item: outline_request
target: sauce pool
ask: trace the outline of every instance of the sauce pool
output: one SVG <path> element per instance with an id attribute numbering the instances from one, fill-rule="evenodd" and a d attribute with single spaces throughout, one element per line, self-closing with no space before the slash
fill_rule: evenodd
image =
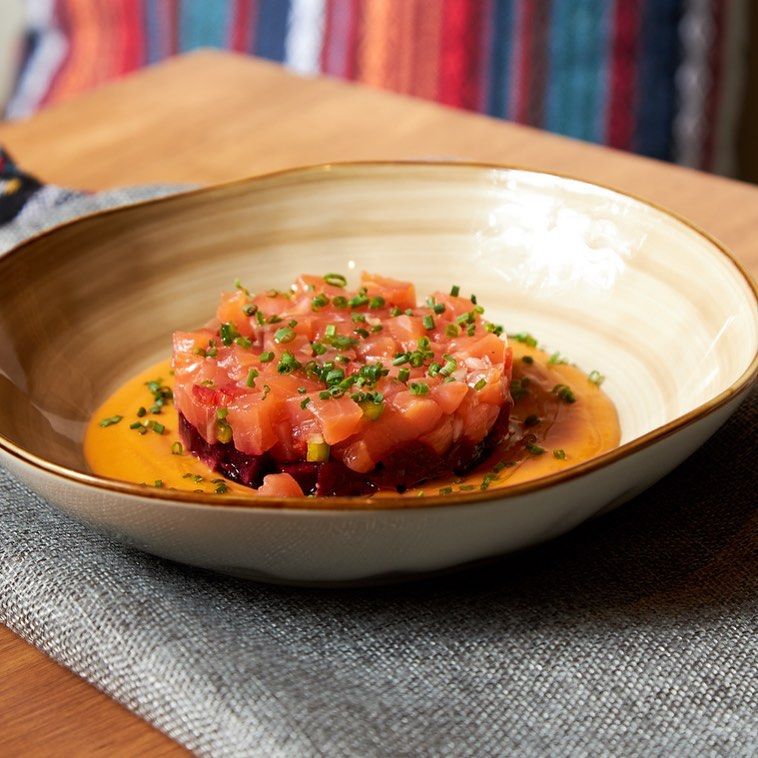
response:
<path id="1" fill-rule="evenodd" d="M 620 431 L 616 410 L 608 396 L 578 368 L 567 363 L 551 363 L 548 355 L 542 350 L 511 340 L 514 362 L 512 389 L 515 403 L 512 414 L 511 435 L 487 460 L 466 476 L 434 480 L 407 491 L 405 497 L 505 487 L 549 475 L 586 461 L 619 445 Z M 156 401 L 147 383 L 158 380 L 161 385 L 171 387 L 170 360 L 165 360 L 136 375 L 113 393 L 95 412 L 86 431 L 84 443 L 85 458 L 93 473 L 109 478 L 157 487 L 218 494 L 221 505 L 225 493 L 254 497 L 254 490 L 222 478 L 181 447 L 178 435 L 178 416 L 170 401 L 157 412 L 137 416 L 138 408 L 150 409 Z M 570 388 L 576 402 L 568 402 L 554 391 L 559 384 Z M 145 433 L 131 426 L 146 423 Z M 379 492 L 374 497 L 397 494 L 393 492 Z M 103 419 L 111 420 L 110 425 L 102 426 Z"/>

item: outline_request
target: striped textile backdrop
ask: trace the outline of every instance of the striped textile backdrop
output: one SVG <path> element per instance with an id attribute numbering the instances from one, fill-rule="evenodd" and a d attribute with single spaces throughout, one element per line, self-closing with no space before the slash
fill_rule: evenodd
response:
<path id="1" fill-rule="evenodd" d="M 750 11 L 748 0 L 25 0 L 29 19 L 25 47 L 6 117 L 18 117 L 173 54 L 201 47 L 213 47 L 245 52 L 280 62 L 306 75 L 321 72 L 547 129 L 551 131 L 721 173 L 734 172 L 734 144 L 744 79 L 747 17 Z"/>

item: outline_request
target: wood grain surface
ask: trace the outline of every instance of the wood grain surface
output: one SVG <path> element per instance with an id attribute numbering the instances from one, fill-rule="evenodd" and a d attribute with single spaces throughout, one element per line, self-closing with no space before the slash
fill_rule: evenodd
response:
<path id="1" fill-rule="evenodd" d="M 327 79 L 307 79 L 290 75 L 274 65 L 225 53 L 203 52 L 178 58 L 52 108 L 24 122 L 0 124 L 0 140 L 21 164 L 49 182 L 95 190 L 127 184 L 154 182 L 213 183 L 301 164 L 363 159 L 459 159 L 510 164 L 565 173 L 632 192 L 681 213 L 722 240 L 754 275 L 758 269 L 758 188 L 419 101 Z M 179 746 L 0 626 L 0 755 L 161 755 L 183 752 Z"/>

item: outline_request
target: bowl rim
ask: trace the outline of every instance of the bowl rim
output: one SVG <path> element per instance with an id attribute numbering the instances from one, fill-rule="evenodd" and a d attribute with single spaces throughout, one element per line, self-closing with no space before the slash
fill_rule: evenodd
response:
<path id="1" fill-rule="evenodd" d="M 507 500 L 560 485 L 604 468 L 674 434 L 709 415 L 746 392 L 758 376 L 758 344 L 751 362 L 729 387 L 692 410 L 626 443 L 595 457 L 559 472 L 517 484 L 445 495 L 433 494 L 416 497 L 400 495 L 367 496 L 293 497 L 238 496 L 160 489 L 74 470 L 31 453 L 0 434 L 0 450 L 34 468 L 89 488 L 195 508 L 221 510 L 233 509 L 319 513 L 339 511 L 368 512 L 391 510 L 409 510 L 477 504 L 497 500 Z M 230 187 L 261 182 L 282 176 L 320 174 L 358 169 L 387 168 L 451 168 L 514 171 L 571 181 L 612 192 L 653 209 L 684 225 L 704 239 L 734 267 L 751 292 L 758 313 L 758 286 L 749 271 L 722 242 L 686 217 L 649 199 L 604 183 L 584 180 L 567 173 L 541 170 L 510 164 L 462 160 L 360 160 L 320 163 L 286 168 L 193 188 L 170 195 L 140 201 L 76 217 L 26 239 L 0 256 L 0 266 L 12 256 L 21 254 L 27 246 L 63 228 L 103 216 L 115 214 L 143 206 L 170 202 L 182 197 L 199 195 Z"/>

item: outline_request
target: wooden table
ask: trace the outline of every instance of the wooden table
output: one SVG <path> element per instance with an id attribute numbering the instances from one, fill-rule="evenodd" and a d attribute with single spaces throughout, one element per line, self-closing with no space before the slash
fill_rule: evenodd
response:
<path id="1" fill-rule="evenodd" d="M 295 165 L 357 159 L 400 158 L 449 158 L 497 162 L 568 173 L 637 193 L 684 214 L 721 239 L 754 274 L 758 269 L 758 188 L 403 97 L 325 79 L 300 79 L 273 65 L 229 54 L 202 52 L 173 60 L 48 110 L 24 122 L 0 125 L 0 139 L 22 165 L 51 183 L 93 189 L 148 182 L 186 182 L 211 183 Z M 4 754 L 169 754 L 183 750 L 140 720 L 0 626 L 0 751 Z"/>

